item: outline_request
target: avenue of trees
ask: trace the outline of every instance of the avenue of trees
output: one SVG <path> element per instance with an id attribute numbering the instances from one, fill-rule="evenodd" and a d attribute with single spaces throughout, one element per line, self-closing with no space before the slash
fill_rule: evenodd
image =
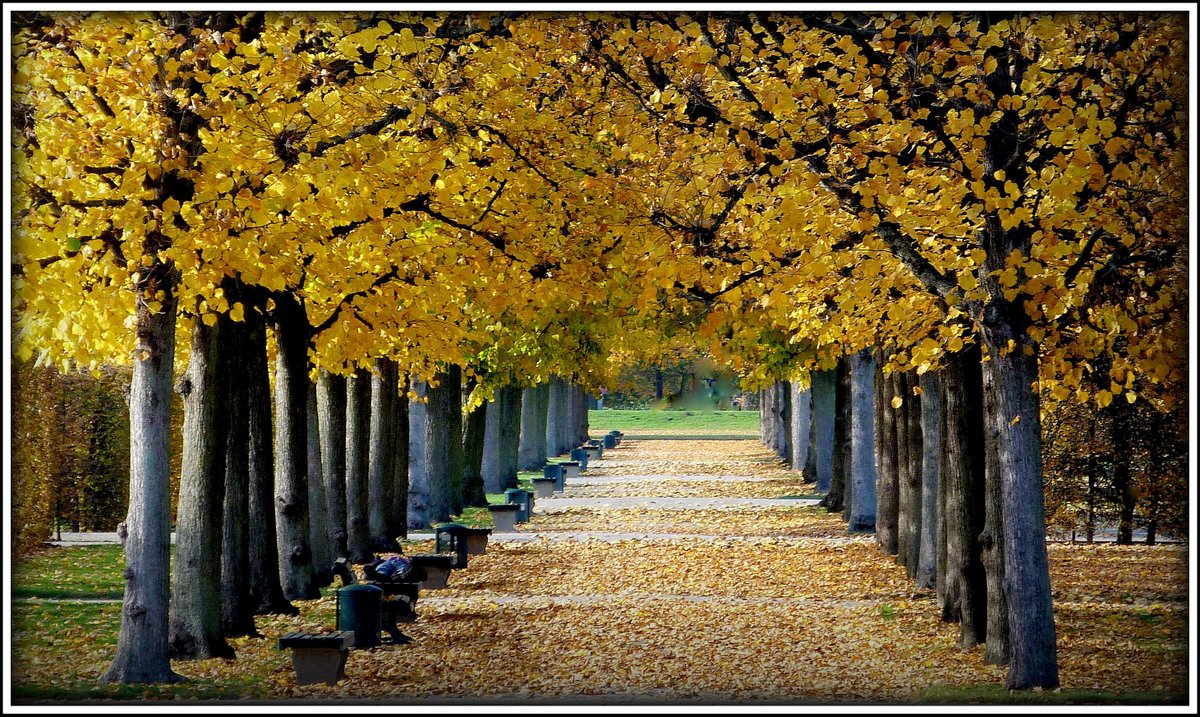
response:
<path id="1" fill-rule="evenodd" d="M 621 366 L 661 359 L 666 348 L 690 345 L 717 358 L 762 394 L 764 440 L 814 480 L 853 530 L 871 530 L 921 586 L 936 588 L 947 619 L 960 621 L 965 645 L 986 643 L 986 659 L 1009 665 L 1009 688 L 1054 688 L 1058 682 L 1045 538 L 1042 409 L 1069 403 L 1125 422 L 1178 409 L 1186 369 L 1187 15 L 1164 13 L 491 14 L 176 12 L 24 14 L 14 19 L 14 293 L 18 360 L 70 369 L 129 364 L 129 509 L 121 528 L 127 562 L 121 638 L 107 681 L 172 681 L 171 659 L 232 654 L 225 637 L 252 632 L 254 612 L 295 610 L 289 601 L 314 598 L 335 553 L 362 562 L 412 528 L 444 520 L 586 435 L 586 391 L 609 385 Z M 176 393 L 184 405 L 175 575 L 168 575 L 170 403 Z M 1132 485 L 1131 451 L 1108 459 L 1118 483 Z"/>

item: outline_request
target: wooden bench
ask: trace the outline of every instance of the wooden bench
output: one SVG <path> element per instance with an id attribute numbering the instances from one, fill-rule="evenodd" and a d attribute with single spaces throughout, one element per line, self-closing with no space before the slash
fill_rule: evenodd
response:
<path id="1" fill-rule="evenodd" d="M 299 685 L 320 683 L 335 684 L 339 680 L 345 678 L 345 666 L 353 638 L 353 632 L 348 631 L 320 634 L 299 631 L 288 633 L 279 639 L 278 645 L 280 650 L 291 649 L 292 662 Z"/>

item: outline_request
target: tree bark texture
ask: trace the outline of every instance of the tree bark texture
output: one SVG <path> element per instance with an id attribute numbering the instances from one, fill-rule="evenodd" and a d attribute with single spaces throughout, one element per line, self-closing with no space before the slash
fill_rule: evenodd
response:
<path id="1" fill-rule="evenodd" d="M 276 301 L 275 318 L 276 357 L 275 392 L 275 488 L 277 535 L 281 581 L 285 596 L 291 599 L 313 599 L 320 596 L 312 561 L 309 524 L 307 466 L 307 400 L 309 327 L 304 310 L 293 298 Z"/>
<path id="2" fill-rule="evenodd" d="M 411 434 L 410 427 L 408 391 L 408 380 L 406 376 L 403 380 L 398 379 L 398 395 L 395 401 L 394 454 L 394 471 L 391 509 L 388 518 L 388 535 L 389 539 L 407 538 L 408 530 L 409 454 L 410 438 Z"/>
<path id="3" fill-rule="evenodd" d="M 100 680 L 104 682 L 171 682 L 180 679 L 171 669 L 168 653 L 169 555 L 170 528 L 169 491 L 169 423 L 174 361 L 176 299 L 170 292 L 158 313 L 149 311 L 145 297 L 138 296 L 136 312 L 136 348 L 130 394 L 130 482 L 128 515 L 118 531 L 125 549 L 125 584 L 116 657 Z"/>
<path id="4" fill-rule="evenodd" d="M 310 538 L 313 554 L 314 571 L 319 585 L 323 586 L 330 585 L 333 581 L 332 565 L 336 557 L 335 544 L 330 535 L 328 504 L 325 492 L 316 383 L 310 381 L 308 385 L 307 412 L 308 500 L 310 524 Z"/>
<path id="5" fill-rule="evenodd" d="M 943 373 L 943 415 L 940 430 L 943 448 L 939 476 L 946 484 L 944 521 L 946 525 L 946 607 L 942 619 L 960 622 L 961 645 L 970 648 L 986 640 L 987 612 L 987 587 L 979 540 L 985 517 L 984 498 L 985 474 L 982 387 L 979 348 L 974 346 L 956 354 L 948 355 Z"/>
<path id="6" fill-rule="evenodd" d="M 834 431 L 832 464 L 832 478 L 830 488 L 821 504 L 830 512 L 839 512 L 843 510 L 847 474 L 850 463 L 849 453 L 851 448 L 851 380 L 848 361 L 845 357 L 840 357 L 835 371 L 834 402 Z"/>
<path id="7" fill-rule="evenodd" d="M 1002 487 L 1003 479 L 1000 452 L 1000 436 L 996 415 L 994 375 L 985 368 L 983 372 L 983 383 L 985 462 L 985 518 L 980 537 L 981 558 L 985 569 L 987 586 L 987 623 L 985 641 L 984 662 L 990 664 L 1008 664 L 1009 616 L 1004 584 L 1004 511 Z"/>
<path id="8" fill-rule="evenodd" d="M 939 501 L 939 468 L 941 447 L 940 432 L 940 420 L 942 407 L 940 379 L 936 373 L 927 372 L 918 378 L 921 391 L 922 475 L 922 516 L 919 546 L 919 566 L 916 578 L 916 586 L 924 589 L 935 589 L 937 584 L 938 560 L 938 540 L 940 517 L 938 513 Z"/>
<path id="9" fill-rule="evenodd" d="M 807 478 L 815 479 L 817 492 L 827 493 L 832 485 L 836 400 L 836 372 L 831 370 L 812 373 L 812 411 L 810 444 L 805 473 Z"/>
<path id="10" fill-rule="evenodd" d="M 923 505 L 923 467 L 924 453 L 921 421 L 922 411 L 922 398 L 919 394 L 918 378 L 914 371 L 905 373 L 905 418 L 907 425 L 908 448 L 907 453 L 909 464 L 908 476 L 912 501 L 908 540 L 910 547 L 907 566 L 909 577 L 915 579 L 920 566 L 920 543 L 922 531 Z"/>
<path id="11" fill-rule="evenodd" d="M 465 415 L 462 443 L 463 457 L 464 505 L 472 507 L 486 507 L 487 501 L 482 471 L 482 464 L 488 407 L 493 402 L 487 402 L 478 405 Z M 472 377 L 466 383 L 463 396 L 469 396 L 478 381 Z"/>
<path id="12" fill-rule="evenodd" d="M 395 469 L 395 409 L 397 389 L 397 370 L 394 362 L 385 358 L 376 358 L 371 379 L 369 434 L 368 502 L 367 506 L 369 543 L 374 551 L 394 551 L 399 547 L 389 535 L 390 517 L 394 495 Z"/>
<path id="13" fill-rule="evenodd" d="M 454 428 L 452 414 L 460 413 L 460 385 L 456 376 L 449 370 L 438 374 L 436 387 L 432 383 L 427 389 L 428 400 L 425 425 L 426 432 L 425 439 L 428 492 L 428 519 L 430 524 L 449 520 L 454 513 L 454 492 L 461 489 L 461 475 L 456 479 L 452 474 L 456 460 L 458 468 L 461 473 L 461 426 Z M 458 458 L 453 457 L 457 451 Z"/>
<path id="14" fill-rule="evenodd" d="M 896 562 L 908 568 L 910 561 L 910 554 L 916 548 L 911 541 L 913 531 L 913 513 L 916 497 L 913 493 L 913 486 L 909 456 L 910 443 L 909 439 L 908 404 L 911 398 L 907 388 L 907 374 L 898 372 L 891 375 L 893 397 L 903 402 L 895 409 L 895 421 L 897 473 L 897 525 L 898 529 Z"/>
<path id="15" fill-rule="evenodd" d="M 248 382 L 248 397 L 250 505 L 250 549 L 251 591 L 257 605 L 257 613 L 296 615 L 299 611 L 283 593 L 278 550 L 275 507 L 275 476 L 272 415 L 265 318 L 257 311 L 247 311 L 246 316 L 248 346 L 246 355 Z"/>
<path id="16" fill-rule="evenodd" d="M 176 524 L 176 544 L 171 595 L 169 645 L 172 659 L 232 658 L 235 651 L 224 641 L 221 622 L 221 549 L 228 408 L 227 391 L 219 349 L 219 323 L 210 326 L 197 319 L 193 323 L 193 328 L 188 369 L 175 386 L 184 403 L 182 470 Z"/>
<path id="17" fill-rule="evenodd" d="M 876 402 L 877 426 L 876 437 L 878 458 L 876 491 L 877 499 L 876 531 L 877 541 L 886 554 L 895 555 L 898 551 L 898 473 L 895 425 L 895 410 L 892 405 L 894 385 L 892 375 L 882 371 L 885 360 L 882 350 L 879 354 L 876 374 L 877 396 Z"/>
<path id="18" fill-rule="evenodd" d="M 369 508 L 370 452 L 371 373 L 360 368 L 347 380 L 346 425 L 346 490 L 348 551 L 350 561 L 356 564 L 370 563 L 374 556 L 371 542 Z"/>
<path id="19" fill-rule="evenodd" d="M 407 517 L 409 529 L 423 530 L 431 524 L 432 514 L 430 509 L 431 491 L 427 457 L 428 384 L 420 380 L 412 380 L 411 385 L 414 399 L 409 401 L 409 471 L 408 508 Z"/>
<path id="20" fill-rule="evenodd" d="M 548 383 L 524 389 L 522 401 L 519 446 L 519 470 L 539 470 L 544 466 L 547 457 L 546 430 L 550 388 Z"/>
<path id="21" fill-rule="evenodd" d="M 254 621 L 256 605 L 250 590 L 249 542 L 250 538 L 249 437 L 247 395 L 247 384 L 241 369 L 248 350 L 245 338 L 246 328 L 244 322 L 229 322 L 224 328 L 221 336 L 223 343 L 222 352 L 226 374 L 229 378 L 229 425 L 226 443 L 225 478 L 221 552 L 222 632 L 227 637 L 258 636 Z"/>
<path id="22" fill-rule="evenodd" d="M 498 454 L 499 484 L 501 491 L 517 487 L 518 483 L 519 444 L 521 436 L 523 390 L 517 386 L 506 386 L 500 390 L 500 402 L 501 408 L 499 424 Z"/>
<path id="23" fill-rule="evenodd" d="M 791 466 L 793 448 L 791 442 L 791 433 L 790 429 L 792 409 L 790 383 L 785 381 L 777 381 L 774 387 L 778 408 L 775 426 L 776 444 L 776 453 L 787 465 Z"/>
<path id="24" fill-rule="evenodd" d="M 809 447 L 809 436 L 811 429 L 811 392 L 809 388 L 799 389 L 799 381 L 791 381 L 790 386 L 790 396 L 791 406 L 789 431 L 792 448 L 792 459 L 791 466 L 793 470 L 802 471 L 806 463 Z"/>
<path id="25" fill-rule="evenodd" d="M 875 361 L 872 352 L 867 348 L 851 357 L 850 373 L 852 382 L 851 409 L 852 428 L 851 432 L 850 505 L 848 528 L 849 532 L 870 532 L 875 529 L 876 515 L 876 485 L 877 481 L 874 444 L 875 440 Z"/>
<path id="26" fill-rule="evenodd" d="M 321 446 L 322 476 L 324 481 L 328 521 L 327 529 L 335 557 L 349 558 L 348 544 L 346 494 L 346 378 L 320 368 L 317 386 L 317 402 L 318 424 Z"/>

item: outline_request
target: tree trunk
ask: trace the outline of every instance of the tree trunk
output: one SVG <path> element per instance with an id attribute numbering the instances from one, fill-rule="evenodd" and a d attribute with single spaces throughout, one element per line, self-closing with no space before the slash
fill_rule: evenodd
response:
<path id="1" fill-rule="evenodd" d="M 322 475 L 324 480 L 328 519 L 328 533 L 335 557 L 349 558 L 348 545 L 346 491 L 346 380 L 344 376 L 332 374 L 320 368 L 317 386 L 317 402 L 318 424 L 321 443 Z"/>
<path id="2" fill-rule="evenodd" d="M 251 590 L 259 614 L 276 614 L 295 615 L 300 612 L 285 596 L 282 588 L 276 534 L 274 487 L 275 476 L 270 382 L 269 377 L 265 320 L 257 310 L 246 312 L 247 335 L 248 339 L 246 359 L 249 378 L 247 399 L 249 432 L 250 524 L 250 556 Z"/>
<path id="3" fill-rule="evenodd" d="M 462 387 L 462 370 L 460 366 L 450 364 L 445 372 L 447 385 L 445 397 L 448 421 L 449 454 L 448 471 L 451 484 L 451 515 L 459 515 L 463 512 L 465 498 L 463 438 Z"/>
<path id="4" fill-rule="evenodd" d="M 336 556 L 335 545 L 330 535 L 328 503 L 326 496 L 320 433 L 319 415 L 316 384 L 310 381 L 308 385 L 307 411 L 308 475 L 308 501 L 310 513 L 310 541 L 312 546 L 314 570 L 319 585 L 326 586 L 333 582 L 332 566 Z"/>
<path id="5" fill-rule="evenodd" d="M 799 381 L 792 381 L 790 385 L 791 417 L 789 428 L 792 448 L 792 459 L 791 466 L 793 470 L 800 471 L 804 469 L 807 459 L 809 447 L 809 437 L 811 426 L 811 407 L 810 403 L 811 389 L 799 389 Z"/>
<path id="6" fill-rule="evenodd" d="M 917 549 L 912 542 L 914 523 L 913 516 L 914 506 L 918 500 L 913 491 L 914 484 L 911 474 L 909 427 L 908 415 L 910 406 L 911 394 L 908 390 L 907 373 L 892 373 L 893 399 L 902 402 L 895 409 L 895 433 L 897 476 L 897 525 L 898 529 L 896 562 L 908 569 L 911 559 L 910 554 Z"/>
<path id="7" fill-rule="evenodd" d="M 487 507 L 487 501 L 482 471 L 482 463 L 488 408 L 494 402 L 480 403 L 465 416 L 462 442 L 464 495 L 463 500 L 465 506 L 476 507 Z M 477 378 L 471 377 L 467 382 L 463 393 L 469 396 L 477 384 Z"/>
<path id="8" fill-rule="evenodd" d="M 655 396 L 656 400 L 661 401 L 663 398 L 663 374 L 660 367 L 655 367 Z"/>
<path id="9" fill-rule="evenodd" d="M 998 437 L 1000 474 L 1002 478 L 1004 583 L 1008 606 L 1010 669 L 1007 683 L 1008 689 L 1055 688 L 1059 685 L 1051 594 L 1046 547 L 1038 397 L 1032 386 L 1038 377 L 1036 355 L 1026 357 L 1020 347 L 1008 356 L 1000 356 L 999 345 L 1008 345 L 1004 333 L 993 328 L 986 339 L 990 357 L 984 368 L 991 373 L 990 391 L 994 409 L 989 412 L 989 432 Z"/>
<path id="10" fill-rule="evenodd" d="M 277 299 L 275 313 L 276 361 L 275 388 L 275 480 L 277 539 L 279 553 L 281 581 L 285 595 L 290 599 L 313 599 L 320 596 L 312 560 L 309 524 L 307 467 L 307 401 L 309 328 L 304 309 L 293 299 Z"/>
<path id="11" fill-rule="evenodd" d="M 987 620 L 984 661 L 989 664 L 1006 664 L 1008 660 L 1008 613 L 1004 585 L 1003 499 L 1001 487 L 1002 480 L 999 450 L 999 436 L 996 431 L 995 422 L 994 388 L 990 385 L 994 377 L 986 369 L 983 373 L 983 384 L 985 460 L 985 520 L 980 536 L 981 558 L 985 569 L 987 588 Z"/>
<path id="12" fill-rule="evenodd" d="M 812 429 L 805 473 L 805 477 L 816 481 L 816 492 L 827 493 L 832 485 L 836 400 L 836 372 L 831 370 L 812 373 L 811 422 Z"/>
<path id="13" fill-rule="evenodd" d="M 1132 484 L 1131 469 L 1132 453 L 1130 443 L 1130 436 L 1133 430 L 1131 423 L 1131 404 L 1124 400 L 1114 400 L 1106 410 L 1112 419 L 1111 442 L 1112 448 L 1111 452 L 1113 467 L 1113 488 L 1120 499 L 1120 506 L 1116 544 L 1121 545 L 1133 545 L 1133 522 L 1136 499 Z"/>
<path id="14" fill-rule="evenodd" d="M 229 385 L 229 426 L 226 444 L 223 533 L 221 552 L 222 631 L 225 637 L 258 636 L 254 622 L 255 604 L 250 588 L 249 542 L 250 538 L 249 447 L 249 428 L 247 418 L 247 385 L 238 372 L 248 356 L 244 322 L 230 322 L 223 328 L 221 353 Z"/>
<path id="15" fill-rule="evenodd" d="M 453 415 L 460 412 L 460 385 L 457 373 L 451 368 L 438 374 L 437 385 L 427 387 L 428 399 L 426 422 L 426 459 L 429 503 L 428 510 L 430 524 L 449 520 L 454 513 L 454 494 L 461 491 L 461 425 L 455 430 Z M 452 474 L 457 464 L 460 475 L 456 477 Z"/>
<path id="16" fill-rule="evenodd" d="M 909 465 L 908 475 L 912 502 L 908 540 L 909 546 L 907 569 L 910 578 L 915 578 L 919 569 L 923 506 L 923 459 L 924 455 L 921 423 L 922 409 L 922 397 L 914 390 L 918 388 L 918 379 L 915 373 L 910 371 L 905 374 L 905 417 L 907 428 L 908 449 L 907 454 Z"/>
<path id="17" fill-rule="evenodd" d="M 939 475 L 946 484 L 944 520 L 946 524 L 946 608 L 942 618 L 948 621 L 960 621 L 961 646 L 969 648 L 986 641 L 987 613 L 987 588 L 979 541 L 984 521 L 984 458 L 982 383 L 979 348 L 973 346 L 957 354 L 947 355 L 942 377 L 943 391 L 943 414 L 940 429 L 943 447 Z"/>
<path id="18" fill-rule="evenodd" d="M 925 373 L 919 379 L 921 394 L 921 405 L 920 416 L 922 439 L 922 515 L 919 545 L 919 566 L 916 578 L 917 587 L 925 589 L 935 589 L 937 585 L 938 561 L 938 540 L 940 517 L 938 513 L 939 499 L 939 466 L 941 446 L 940 433 L 940 419 L 942 408 L 940 379 L 933 373 Z"/>
<path id="19" fill-rule="evenodd" d="M 521 412 L 519 447 L 519 470 L 540 470 L 547 460 L 546 431 L 550 387 L 548 383 L 524 389 Z"/>
<path id="20" fill-rule="evenodd" d="M 408 532 L 409 455 L 410 435 L 410 426 L 408 392 L 408 380 L 406 376 L 403 381 L 398 380 L 398 395 L 395 401 L 394 451 L 394 468 L 391 510 L 388 517 L 388 539 L 407 538 Z"/>
<path id="21" fill-rule="evenodd" d="M 168 636 L 170 511 L 169 506 L 169 423 L 174 360 L 176 299 L 170 291 L 159 312 L 150 311 L 143 296 L 138 296 L 136 312 L 136 349 L 130 393 L 130 482 L 128 514 L 118 530 L 125 550 L 125 584 L 116 657 L 100 680 L 107 683 L 173 682 L 181 679 L 169 667 Z"/>
<path id="22" fill-rule="evenodd" d="M 501 491 L 518 486 L 518 462 L 521 434 L 523 390 L 516 386 L 508 386 L 500 389 L 501 409 L 499 424 L 499 483 Z"/>
<path id="23" fill-rule="evenodd" d="M 394 361 L 378 357 L 375 361 L 371 381 L 371 388 L 369 428 L 369 453 L 367 514 L 368 518 L 368 544 L 373 551 L 396 551 L 399 547 L 389 534 L 395 477 L 395 408 L 397 389 L 397 370 Z"/>
<path id="24" fill-rule="evenodd" d="M 407 519 L 409 529 L 425 530 L 432 523 L 431 503 L 431 490 L 427 457 L 428 383 L 418 380 L 412 380 L 411 385 L 415 399 L 409 402 L 409 481 Z"/>
<path id="25" fill-rule="evenodd" d="M 851 431 L 850 508 L 848 527 L 849 532 L 870 532 L 875 529 L 876 517 L 876 506 L 875 423 L 874 418 L 875 396 L 875 361 L 870 349 L 864 349 L 851 358 L 850 372 L 852 382 L 851 413 L 852 427 Z"/>
<path id="26" fill-rule="evenodd" d="M 171 659 L 233 658 L 234 651 L 223 639 L 221 623 L 221 549 L 228 408 L 227 391 L 219 347 L 219 324 L 210 326 L 196 318 L 193 328 L 188 370 L 180 379 L 176 387 L 184 402 L 183 456 L 176 524 L 176 547 L 171 595 L 169 644 Z"/>
<path id="27" fill-rule="evenodd" d="M 504 392 L 507 388 L 501 388 L 496 390 L 492 401 L 487 402 L 482 409 L 485 413 L 485 425 L 483 447 L 480 463 L 480 471 L 484 484 L 485 493 L 501 493 L 505 490 L 501 472 L 500 458 L 501 446 L 501 420 L 504 409 Z"/>
<path id="28" fill-rule="evenodd" d="M 558 457 L 563 451 L 563 426 L 568 421 L 567 400 L 568 383 L 559 378 L 555 378 L 549 383 L 546 426 L 546 447 L 547 457 Z"/>
<path id="29" fill-rule="evenodd" d="M 845 486 L 850 459 L 849 454 L 851 447 L 851 380 L 848 360 L 844 357 L 840 357 L 835 372 L 835 382 L 834 391 L 835 397 L 833 453 L 832 458 L 832 477 L 830 489 L 821 503 L 829 512 L 840 512 L 843 507 Z"/>
<path id="30" fill-rule="evenodd" d="M 792 462 L 792 451 L 790 426 L 792 408 L 790 382 L 780 381 L 775 384 L 774 388 L 777 398 L 778 414 L 775 426 L 776 442 L 776 453 L 790 466 Z"/>
<path id="31" fill-rule="evenodd" d="M 347 380 L 346 425 L 346 489 L 348 552 L 350 561 L 356 564 L 370 563 L 374 556 L 371 541 L 369 508 L 370 494 L 370 450 L 371 374 L 361 367 Z"/>
<path id="32" fill-rule="evenodd" d="M 877 541 L 886 554 L 896 555 L 898 551 L 898 458 L 896 450 L 895 411 L 892 402 L 894 391 L 893 375 L 883 373 L 882 368 L 885 362 L 884 354 L 880 350 L 876 374 L 877 394 L 876 406 L 877 422 L 876 440 L 878 447 L 877 485 L 877 505 L 876 528 Z"/>

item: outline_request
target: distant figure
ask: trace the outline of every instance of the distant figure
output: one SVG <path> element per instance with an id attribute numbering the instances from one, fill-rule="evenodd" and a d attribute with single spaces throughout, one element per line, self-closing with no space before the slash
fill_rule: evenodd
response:
<path id="1" fill-rule="evenodd" d="M 604 409 L 604 402 L 608 392 L 608 389 L 605 387 L 601 387 L 600 391 L 600 395 L 597 401 L 597 409 Z"/>

